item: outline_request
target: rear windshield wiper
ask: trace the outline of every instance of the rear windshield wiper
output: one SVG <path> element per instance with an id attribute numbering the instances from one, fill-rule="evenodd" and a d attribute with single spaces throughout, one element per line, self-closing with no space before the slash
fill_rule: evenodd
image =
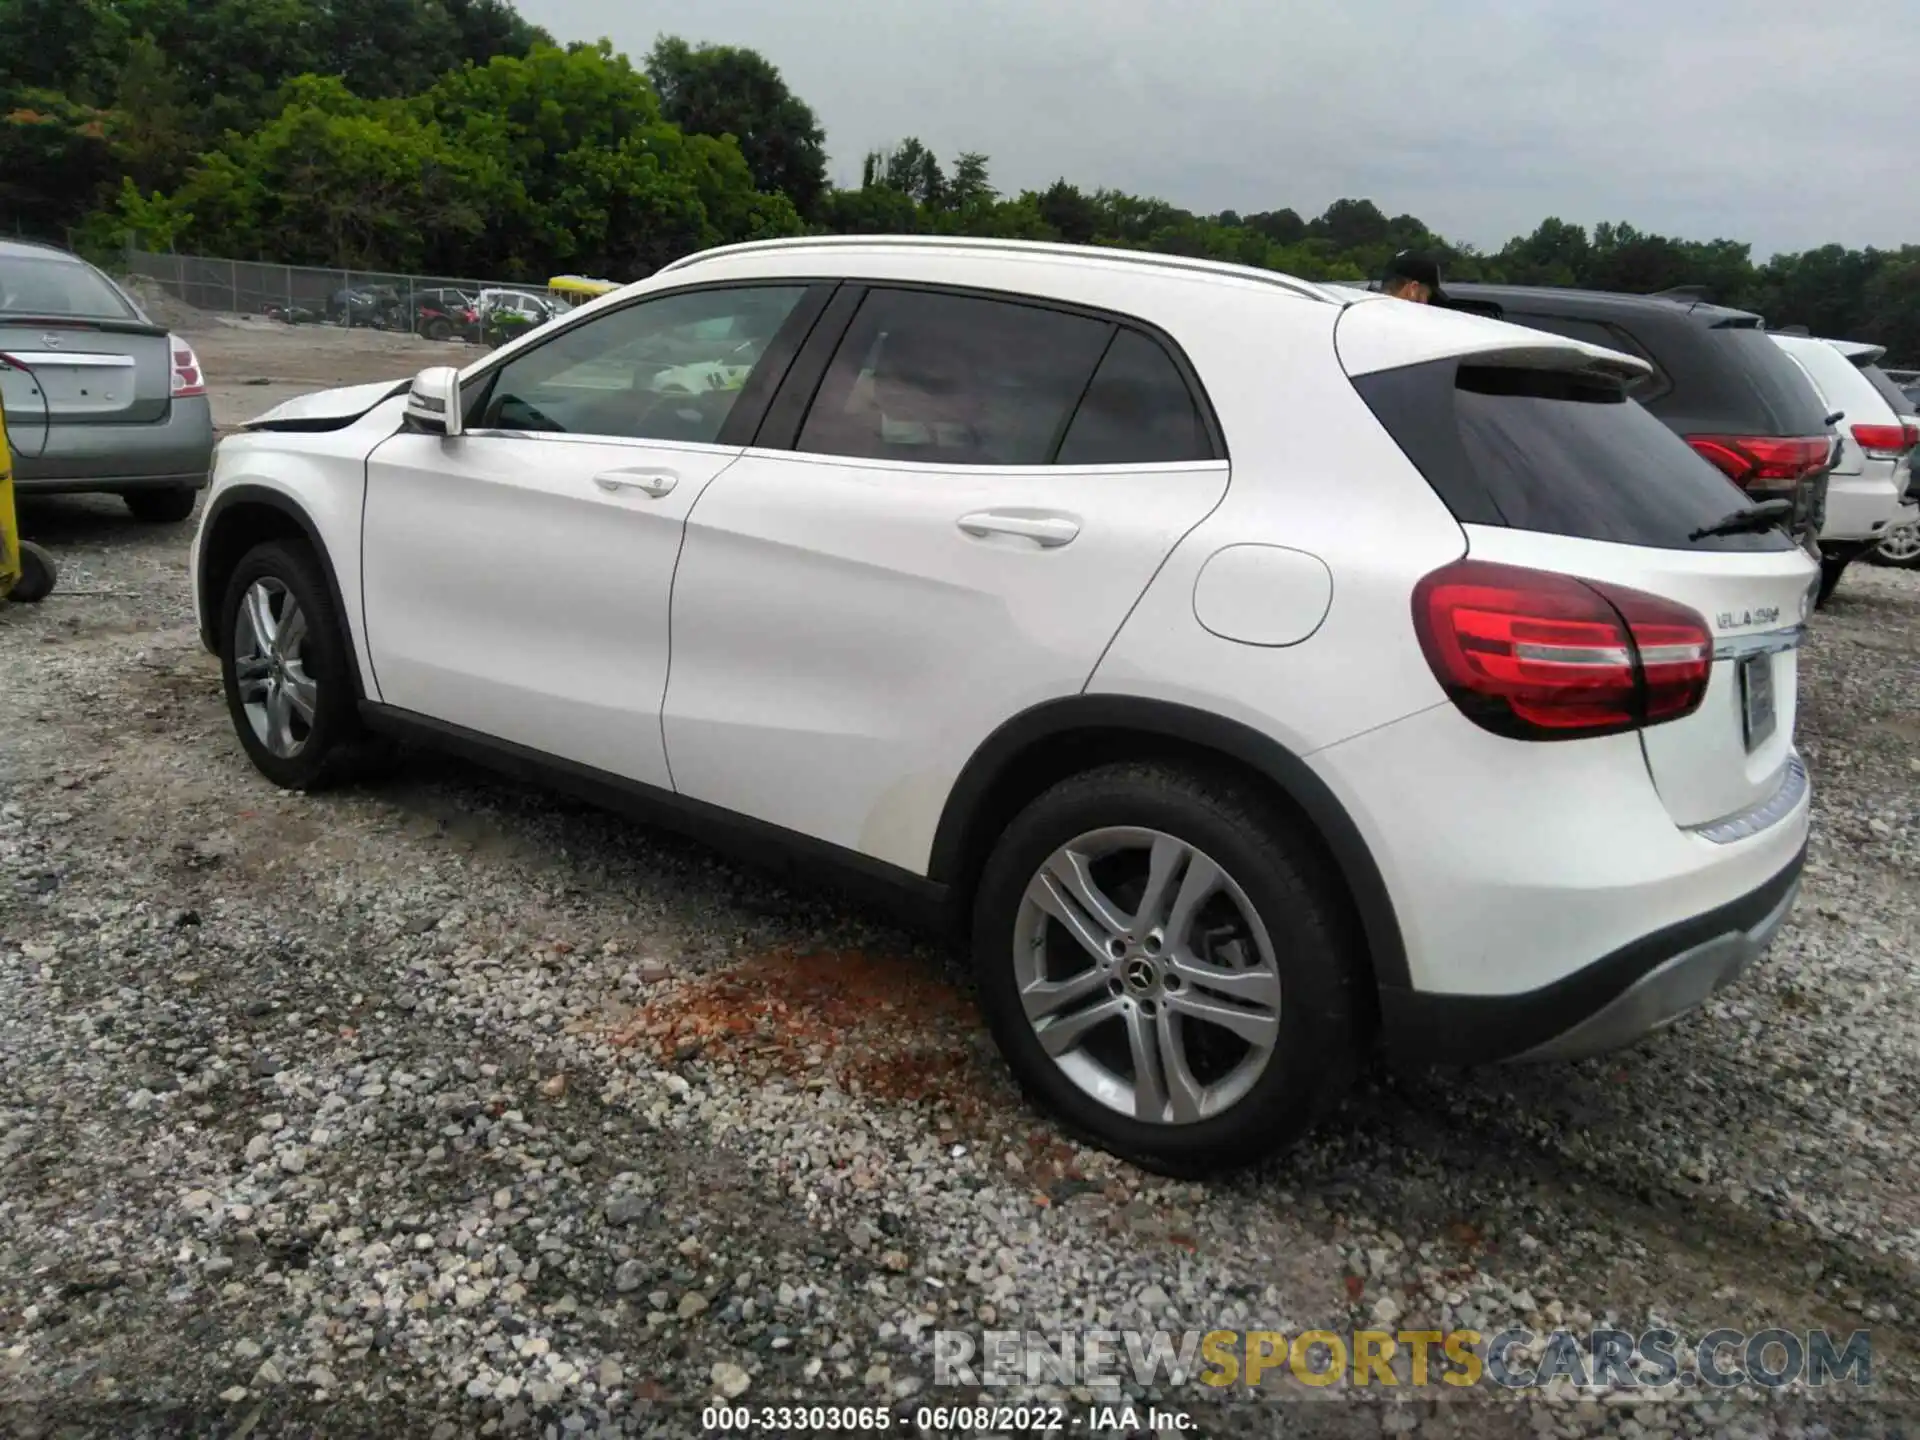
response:
<path id="1" fill-rule="evenodd" d="M 1785 498 L 1759 502 L 1749 507 L 1732 513 L 1712 525 L 1695 530 L 1688 537 L 1690 541 L 1697 541 L 1705 538 L 1762 531 L 1789 519 L 1793 513 L 1793 502 Z"/>

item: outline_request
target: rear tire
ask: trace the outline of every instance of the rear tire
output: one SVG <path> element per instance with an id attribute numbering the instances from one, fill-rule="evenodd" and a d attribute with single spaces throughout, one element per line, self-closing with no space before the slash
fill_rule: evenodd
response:
<path id="1" fill-rule="evenodd" d="M 425 334 L 429 340 L 444 342 L 453 338 L 454 331 L 451 323 L 443 318 L 436 318 L 428 323 Z"/>
<path id="2" fill-rule="evenodd" d="M 48 597 L 56 587 L 58 575 L 57 565 L 50 553 L 34 542 L 20 541 L 19 546 L 20 576 L 7 594 L 7 599 L 21 603 L 38 603 Z"/>
<path id="3" fill-rule="evenodd" d="M 167 487 L 129 491 L 122 497 L 135 519 L 148 523 L 176 523 L 189 519 L 198 500 L 199 490 L 186 486 Z"/>
<path id="4" fill-rule="evenodd" d="M 1285 815 L 1235 785 L 1196 769 L 1127 762 L 1065 779 L 1029 804 L 999 837 L 974 896 L 973 951 L 984 1015 L 1014 1075 L 1029 1096 L 1101 1147 L 1161 1174 L 1192 1176 L 1257 1160 L 1299 1137 L 1347 1087 L 1358 1051 L 1360 960 L 1345 894 L 1325 871 L 1317 850 Z M 1066 987 L 1063 1004 L 1037 1000 L 1043 987 Z M 1060 917 L 1064 910 L 1076 919 L 1079 937 Z"/>
<path id="5" fill-rule="evenodd" d="M 304 791 L 324 788 L 360 772 L 367 740 L 359 718 L 352 678 L 353 655 L 316 556 L 305 542 L 270 541 L 249 550 L 232 573 L 219 611 L 220 660 L 229 713 L 243 747 L 257 769 L 281 788 Z"/>

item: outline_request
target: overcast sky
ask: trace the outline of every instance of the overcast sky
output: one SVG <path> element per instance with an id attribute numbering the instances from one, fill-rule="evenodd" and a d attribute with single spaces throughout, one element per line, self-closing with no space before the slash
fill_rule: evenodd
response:
<path id="1" fill-rule="evenodd" d="M 947 160 L 963 149 L 988 153 L 996 186 L 1010 193 L 1057 179 L 1154 195 L 1199 212 L 1293 208 L 1310 217 L 1339 197 L 1369 197 L 1391 215 L 1408 211 L 1448 238 L 1494 249 L 1549 215 L 1589 225 L 1608 218 L 1683 237 L 1750 240 L 1758 257 L 1835 241 L 1854 246 L 1920 243 L 1920 0 L 1453 0 L 1299 0 L 1287 5 L 1211 0 L 700 0 L 669 8 L 612 0 L 517 0 L 521 12 L 565 41 L 608 37 L 638 61 L 660 31 L 761 50 L 821 117 L 837 183 L 856 183 L 863 152 L 915 134 Z"/>

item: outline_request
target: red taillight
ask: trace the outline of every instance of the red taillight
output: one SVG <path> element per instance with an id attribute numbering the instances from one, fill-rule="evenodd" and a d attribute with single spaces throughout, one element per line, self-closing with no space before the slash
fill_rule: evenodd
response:
<path id="1" fill-rule="evenodd" d="M 177 336 L 168 336 L 168 342 L 171 352 L 171 397 L 175 399 L 206 395 L 207 389 L 197 356 L 188 342 Z"/>
<path id="2" fill-rule="evenodd" d="M 1832 464 L 1835 448 L 1831 437 L 1786 437 L 1699 435 L 1686 437 L 1693 448 L 1743 488 L 1762 482 L 1794 481 L 1809 478 Z"/>
<path id="3" fill-rule="evenodd" d="M 1852 428 L 1852 435 L 1864 454 L 1875 459 L 1898 459 L 1920 440 L 1920 428 L 1905 424 L 1885 425 L 1856 424 Z"/>
<path id="4" fill-rule="evenodd" d="M 1522 739 L 1582 738 L 1625 731 L 1690 714 L 1703 700 L 1712 668 L 1712 635 L 1703 617 L 1683 606 L 1641 592 L 1563 575 L 1464 559 L 1424 577 L 1414 589 L 1413 618 L 1421 646 L 1436 677 L 1463 714 L 1494 733 Z"/>

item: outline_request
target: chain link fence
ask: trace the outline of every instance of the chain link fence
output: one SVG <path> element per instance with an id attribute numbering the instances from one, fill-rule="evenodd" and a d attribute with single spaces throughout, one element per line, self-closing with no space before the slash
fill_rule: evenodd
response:
<path id="1" fill-rule="evenodd" d="M 565 307 L 548 298 L 545 287 L 523 283 L 300 266 L 128 249 L 124 272 L 158 287 L 175 299 L 198 310 L 241 316 L 262 316 L 293 324 L 317 324 L 416 333 L 431 339 L 459 339 L 493 344 L 520 329 L 551 318 Z"/>

